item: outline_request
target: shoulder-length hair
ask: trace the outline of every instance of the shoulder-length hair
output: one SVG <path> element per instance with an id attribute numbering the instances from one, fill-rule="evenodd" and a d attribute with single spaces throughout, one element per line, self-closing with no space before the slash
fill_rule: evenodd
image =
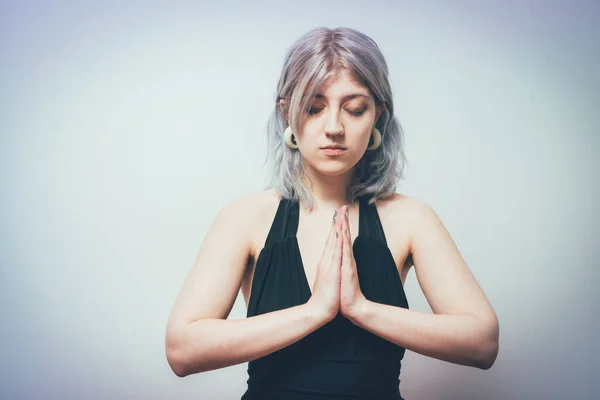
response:
<path id="1" fill-rule="evenodd" d="M 277 88 L 274 107 L 267 124 L 267 161 L 269 165 L 269 182 L 266 189 L 273 188 L 284 198 L 304 203 L 311 209 L 314 203 L 312 194 L 302 178 L 304 171 L 302 156 L 299 151 L 289 148 L 282 139 L 286 126 L 286 114 L 293 132 L 298 132 L 306 116 L 306 112 L 319 88 L 329 78 L 343 68 L 352 73 L 356 79 L 371 91 L 377 105 L 386 105 L 376 124 L 382 136 L 382 143 L 376 150 L 366 152 L 357 164 L 346 194 L 346 200 L 352 204 L 358 197 L 367 197 L 370 203 L 395 193 L 397 180 L 403 179 L 403 171 L 406 158 L 403 149 L 403 132 L 395 114 L 387 64 L 377 44 L 365 34 L 349 28 L 340 27 L 335 29 L 317 28 L 305 34 L 294 43 L 287 53 Z M 286 99 L 283 113 L 279 104 L 280 99 Z"/>

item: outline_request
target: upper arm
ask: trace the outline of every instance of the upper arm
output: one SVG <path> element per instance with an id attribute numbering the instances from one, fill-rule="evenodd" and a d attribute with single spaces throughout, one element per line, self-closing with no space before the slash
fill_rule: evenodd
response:
<path id="1" fill-rule="evenodd" d="M 469 314 L 485 322 L 495 324 L 496 316 L 486 296 L 463 259 L 455 243 L 435 211 L 428 205 L 413 201 L 411 207 L 413 218 L 411 232 L 411 251 L 417 278 L 422 290 L 434 313 L 439 314 Z"/>
<path id="2" fill-rule="evenodd" d="M 221 209 L 208 231 L 201 245 L 192 268 L 187 277 L 172 309 L 168 324 L 170 328 L 193 322 L 203 318 L 215 318 L 226 319 L 230 312 L 236 299 L 251 252 L 249 233 L 250 229 L 250 217 L 253 213 L 247 210 L 249 202 L 240 199 L 230 203 Z"/>

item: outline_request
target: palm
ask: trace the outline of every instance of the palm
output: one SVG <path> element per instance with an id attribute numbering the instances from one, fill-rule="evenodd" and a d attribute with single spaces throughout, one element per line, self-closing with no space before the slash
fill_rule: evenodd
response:
<path id="1" fill-rule="evenodd" d="M 356 264 L 353 253 L 348 215 L 347 206 L 341 208 L 342 218 L 342 230 L 343 242 L 341 268 L 340 306 L 341 315 L 350 316 L 355 309 L 358 303 L 365 298 L 360 289 Z"/>

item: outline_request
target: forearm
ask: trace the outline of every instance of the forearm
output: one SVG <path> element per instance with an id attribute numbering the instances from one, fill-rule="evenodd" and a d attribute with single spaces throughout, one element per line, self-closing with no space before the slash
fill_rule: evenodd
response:
<path id="1" fill-rule="evenodd" d="M 167 357 L 174 372 L 179 376 L 184 376 L 225 367 L 256 359 L 274 352 L 298 341 L 327 322 L 311 305 L 304 304 L 289 308 L 238 320 L 206 319 L 199 320 L 177 329 L 177 333 L 167 334 Z"/>
<path id="2" fill-rule="evenodd" d="M 493 323 L 485 323 L 472 315 L 429 314 L 373 302 L 365 300 L 350 318 L 353 323 L 385 339 L 409 350 L 434 358 L 458 364 L 487 369 L 494 363 L 498 349 L 498 336 L 497 325 Z"/>

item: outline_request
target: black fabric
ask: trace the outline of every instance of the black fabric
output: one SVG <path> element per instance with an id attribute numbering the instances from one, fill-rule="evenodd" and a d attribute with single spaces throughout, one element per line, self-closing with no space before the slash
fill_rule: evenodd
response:
<path id="1" fill-rule="evenodd" d="M 402 400 L 399 389 L 400 368 L 405 349 L 375 335 L 357 326 L 339 314 L 333 320 L 291 345 L 248 363 L 248 388 L 241 400 L 276 400 L 375 399 Z M 281 199 L 276 214 L 264 246 L 257 259 L 248 308 L 247 317 L 258 315 L 303 304 L 309 300 L 311 293 L 304 269 L 296 236 L 299 219 L 299 203 L 286 199 Z M 408 304 L 394 260 L 386 242 L 385 236 L 375 205 L 367 203 L 366 199 L 359 199 L 359 232 L 353 244 L 353 249 L 361 290 L 368 300 L 399 307 L 408 308 Z"/>

